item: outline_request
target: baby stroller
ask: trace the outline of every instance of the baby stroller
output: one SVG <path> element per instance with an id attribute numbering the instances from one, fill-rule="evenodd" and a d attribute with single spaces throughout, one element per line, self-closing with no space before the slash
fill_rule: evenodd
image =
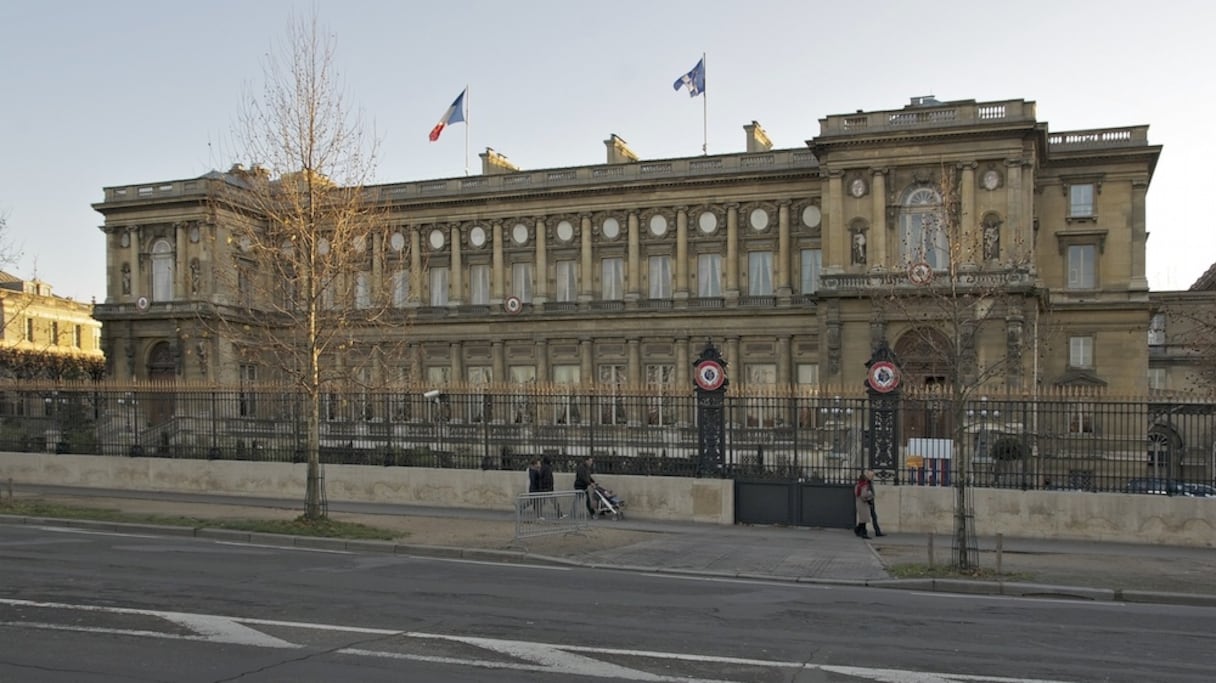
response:
<path id="1" fill-rule="evenodd" d="M 624 501 L 612 491 L 598 484 L 592 484 L 588 490 L 591 500 L 592 507 L 596 516 L 609 517 L 615 520 L 623 519 L 623 511 Z"/>

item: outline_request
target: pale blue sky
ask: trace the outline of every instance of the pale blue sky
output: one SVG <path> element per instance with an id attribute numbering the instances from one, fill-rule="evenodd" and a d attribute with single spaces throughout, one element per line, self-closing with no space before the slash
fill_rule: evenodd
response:
<path id="1" fill-rule="evenodd" d="M 63 296 L 104 299 L 105 256 L 99 216 L 89 205 L 102 199 L 102 187 L 195 177 L 232 164 L 230 130 L 245 86 L 261 80 L 261 58 L 282 38 L 291 12 L 316 13 L 337 38 L 337 59 L 351 99 L 382 139 L 377 181 L 394 182 L 464 174 L 464 129 L 457 124 L 432 144 L 426 134 L 466 83 L 470 86 L 470 164 L 476 173 L 479 151 L 491 146 L 525 169 L 602 163 L 607 135 L 617 133 L 644 159 L 697 155 L 702 141 L 701 101 L 673 91 L 671 84 L 706 52 L 710 153 L 741 152 L 744 124 L 757 119 L 778 147 L 798 147 L 818 133 L 818 119 L 829 114 L 902 107 L 911 96 L 934 94 L 940 99 L 1030 99 L 1053 131 L 1149 124 L 1149 142 L 1165 146 L 1148 198 L 1149 276 L 1154 289 L 1184 289 L 1216 259 L 1216 238 L 1205 222 L 1212 182 L 1214 89 L 1206 72 L 1216 64 L 1216 43 L 1210 36 L 1216 5 L 1201 0 L 1160 2 L 832 2 L 765 0 L 709 2 L 620 0 L 604 3 L 546 0 L 421 2 L 226 0 L 190 3 L 140 0 L 0 2 L 0 207 L 25 255 L 12 271 L 26 278 L 36 274 Z"/>

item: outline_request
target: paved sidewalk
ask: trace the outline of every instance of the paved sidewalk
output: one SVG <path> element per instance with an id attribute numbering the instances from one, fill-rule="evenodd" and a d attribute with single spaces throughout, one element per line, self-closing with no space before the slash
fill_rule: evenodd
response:
<path id="1" fill-rule="evenodd" d="M 192 533 L 270 542 L 399 553 L 473 557 L 513 562 L 549 562 L 601 568 L 806 582 L 831 582 L 899 588 L 988 594 L 1069 596 L 1085 599 L 1216 605 L 1216 549 L 1002 538 L 1001 569 L 1011 580 L 892 579 L 886 568 L 901 564 L 927 564 L 931 539 L 925 534 L 893 534 L 867 541 L 856 538 L 850 530 L 733 526 L 626 519 L 621 521 L 595 520 L 587 532 L 530 539 L 523 547 L 513 543 L 513 511 L 461 509 L 386 504 L 329 502 L 330 517 L 387 528 L 401 535 L 391 542 L 346 541 L 199 529 Z M 71 505 L 110 508 L 140 514 L 195 517 L 203 520 L 229 518 L 292 518 L 299 515 L 299 501 L 247 497 L 32 486 L 17 486 L 18 499 L 36 498 Z M 981 568 L 995 570 L 997 538 L 980 538 Z M 948 562 L 950 538 L 933 538 L 934 558 L 939 565 Z M 86 525 L 130 529 L 120 524 L 91 522 Z M 25 523 L 42 521 L 10 517 L 2 522 Z"/>

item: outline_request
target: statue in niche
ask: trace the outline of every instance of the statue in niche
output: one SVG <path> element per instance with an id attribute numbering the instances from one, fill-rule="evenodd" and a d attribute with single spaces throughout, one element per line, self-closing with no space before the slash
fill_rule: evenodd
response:
<path id="1" fill-rule="evenodd" d="M 200 265 L 198 259 L 192 259 L 189 266 L 190 272 L 190 290 L 191 294 L 196 294 L 199 292 L 200 280 Z"/>
<path id="2" fill-rule="evenodd" d="M 123 295 L 131 295 L 131 273 L 130 264 L 124 263 L 121 270 L 121 289 Z"/>
<path id="3" fill-rule="evenodd" d="M 851 262 L 855 265 L 862 265 L 866 264 L 866 240 L 864 232 L 858 231 L 853 233 L 852 239 L 851 256 Z"/>
<path id="4" fill-rule="evenodd" d="M 985 261 L 995 261 L 1000 259 L 1000 221 L 994 216 L 990 216 L 986 218 L 982 228 L 982 235 L 983 257 Z"/>

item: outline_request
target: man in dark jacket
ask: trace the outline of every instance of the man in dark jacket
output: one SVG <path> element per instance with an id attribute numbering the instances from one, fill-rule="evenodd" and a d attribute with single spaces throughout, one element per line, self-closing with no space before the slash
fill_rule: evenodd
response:
<path id="1" fill-rule="evenodd" d="M 574 485 L 575 490 L 580 490 L 586 492 L 585 501 L 589 516 L 593 518 L 595 514 L 592 504 L 591 498 L 592 492 L 589 488 L 595 484 L 592 474 L 593 457 L 588 456 L 576 467 Z"/>
<path id="2" fill-rule="evenodd" d="M 540 493 L 541 489 L 541 468 L 539 458 L 532 458 L 527 469 L 528 477 L 528 494 Z M 540 516 L 542 512 L 539 505 L 539 500 L 534 498 L 529 501 L 529 506 L 532 510 L 534 515 L 539 519 L 544 519 Z"/>
<path id="3" fill-rule="evenodd" d="M 554 477 L 551 458 L 544 456 L 541 460 L 539 472 L 539 492 L 552 493 L 554 490 Z M 557 515 L 559 519 L 563 517 L 560 504 L 557 499 L 550 497 Z"/>

